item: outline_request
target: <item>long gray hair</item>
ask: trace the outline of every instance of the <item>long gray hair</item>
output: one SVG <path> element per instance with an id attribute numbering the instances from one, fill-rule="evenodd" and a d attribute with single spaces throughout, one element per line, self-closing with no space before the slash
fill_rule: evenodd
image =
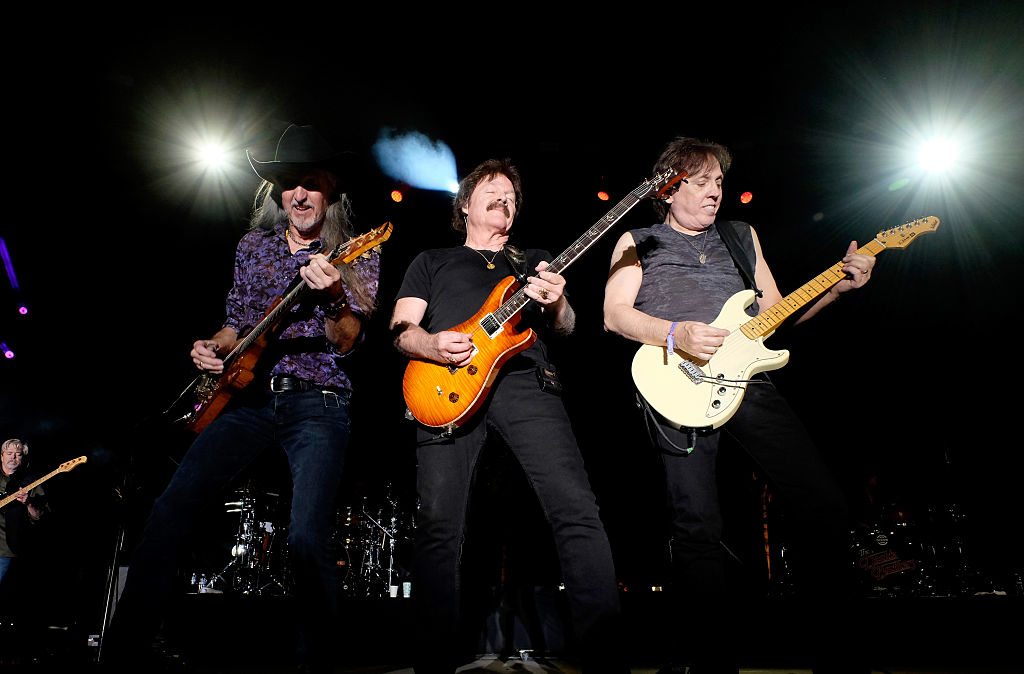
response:
<path id="1" fill-rule="evenodd" d="M 327 252 L 354 236 L 351 221 L 352 214 L 350 201 L 345 193 L 331 195 L 331 201 L 325 213 L 320 235 L 323 251 Z M 269 230 L 287 220 L 287 214 L 280 203 L 280 189 L 267 181 L 263 181 L 256 192 L 250 222 L 250 230 Z M 342 280 L 357 305 L 369 314 L 376 308 L 375 296 L 361 279 L 354 266 L 358 260 L 351 263 L 338 265 Z"/>

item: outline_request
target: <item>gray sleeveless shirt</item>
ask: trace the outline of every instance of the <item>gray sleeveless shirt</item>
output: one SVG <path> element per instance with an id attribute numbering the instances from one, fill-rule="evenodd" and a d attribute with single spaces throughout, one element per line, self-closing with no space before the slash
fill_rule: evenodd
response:
<path id="1" fill-rule="evenodd" d="M 675 321 L 689 320 L 710 323 L 716 318 L 725 302 L 735 293 L 745 289 L 743 278 L 715 226 L 708 227 L 705 234 L 690 236 L 680 233 L 664 222 L 650 227 L 631 231 L 643 273 L 643 280 L 633 308 L 655 317 Z M 751 229 L 746 223 L 730 222 L 724 226 L 733 226 L 742 244 L 743 252 L 752 262 L 755 258 Z M 747 310 L 748 315 L 755 316 L 759 310 L 756 300 Z M 701 251 L 706 256 L 706 263 L 700 263 Z"/>

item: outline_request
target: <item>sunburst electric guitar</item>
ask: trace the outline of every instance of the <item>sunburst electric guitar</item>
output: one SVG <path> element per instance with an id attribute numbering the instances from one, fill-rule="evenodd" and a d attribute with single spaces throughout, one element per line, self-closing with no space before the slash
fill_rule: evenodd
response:
<path id="1" fill-rule="evenodd" d="M 31 483 L 20 488 L 19 491 L 23 490 L 27 492 L 35 488 L 61 472 L 67 472 L 80 465 L 87 462 L 87 457 L 83 456 L 77 458 L 63 463 L 56 469 Z M 0 499 L 0 509 L 12 502 L 18 497 L 16 492 Z"/>
<path id="2" fill-rule="evenodd" d="M 483 403 L 502 365 L 511 357 L 529 347 L 538 337 L 531 328 L 521 332 L 516 329 L 522 310 L 530 300 L 513 276 L 507 276 L 496 285 L 481 308 L 473 317 L 449 330 L 470 334 L 473 342 L 473 355 L 469 363 L 459 366 L 441 364 L 416 358 L 408 363 L 403 380 L 403 395 L 410 413 L 418 422 L 431 427 L 452 429 L 465 423 Z M 669 169 L 647 180 L 635 189 L 549 264 L 547 271 L 561 273 L 643 198 L 655 195 L 662 196 L 685 175 Z"/>
<path id="3" fill-rule="evenodd" d="M 749 379 L 757 373 L 782 368 L 789 360 L 789 351 L 771 351 L 762 344 L 786 319 L 846 277 L 839 262 L 752 319 L 744 310 L 754 302 L 755 292 L 749 289 L 734 294 L 725 304 L 712 326 L 730 330 L 723 344 L 709 361 L 696 358 L 678 348 L 669 354 L 667 346 L 642 345 L 635 355 L 632 364 L 632 376 L 638 391 L 661 416 L 676 426 L 696 429 L 721 427 L 735 414 L 743 399 Z M 876 256 L 883 250 L 906 247 L 920 235 L 935 231 L 940 223 L 938 217 L 930 216 L 878 233 L 875 239 L 857 250 L 859 254 Z"/>
<path id="4" fill-rule="evenodd" d="M 260 322 L 234 345 L 229 354 L 224 357 L 224 368 L 221 374 L 201 374 L 189 385 L 167 412 L 178 408 L 178 402 L 192 394 L 194 401 L 190 407 L 177 421 L 184 422 L 186 429 L 198 434 L 220 414 L 234 393 L 241 391 L 254 379 L 254 368 L 270 340 L 277 332 L 287 313 L 305 293 L 309 287 L 298 275 L 282 295 L 274 301 Z M 375 229 L 340 244 L 326 256 L 332 265 L 336 266 L 350 262 L 389 238 L 394 227 L 389 221 Z"/>

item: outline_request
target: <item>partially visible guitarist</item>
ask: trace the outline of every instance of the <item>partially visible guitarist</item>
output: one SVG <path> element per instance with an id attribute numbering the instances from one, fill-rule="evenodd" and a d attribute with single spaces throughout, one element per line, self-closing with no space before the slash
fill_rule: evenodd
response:
<path id="1" fill-rule="evenodd" d="M 788 519 L 800 542 L 797 572 L 807 581 L 805 587 L 823 599 L 839 600 L 845 568 L 846 508 L 841 490 L 821 459 L 802 423 L 770 382 L 748 384 L 746 395 L 736 415 L 717 431 L 699 433 L 672 427 L 650 409 L 647 425 L 663 460 L 672 525 L 671 538 L 673 585 L 681 622 L 675 666 L 694 666 L 696 671 L 738 672 L 726 627 L 732 608 L 727 601 L 721 515 L 716 484 L 716 461 L 721 433 L 729 434 L 753 457 L 781 503 L 787 504 Z M 605 328 L 639 343 L 671 345 L 705 361 L 719 349 L 729 331 L 711 326 L 728 297 L 754 284 L 764 295 L 747 311 L 752 315 L 782 299 L 753 227 L 741 222 L 715 222 L 723 194 L 723 180 L 732 160 L 728 149 L 718 144 L 682 137 L 667 144 L 656 164 L 656 171 L 670 167 L 689 174 L 667 201 L 654 201 L 660 223 L 623 234 L 613 250 L 604 305 Z M 801 315 L 797 323 L 814 315 L 842 293 L 867 283 L 875 258 L 856 254 L 856 241 L 848 249 L 843 270 L 848 275 Z"/>
<path id="2" fill-rule="evenodd" d="M 255 367 L 256 379 L 233 397 L 229 406 L 194 441 L 163 495 L 157 499 L 131 561 L 129 575 L 110 632 L 113 659 L 131 660 L 131 646 L 145 647 L 157 633 L 172 588 L 178 550 L 201 512 L 219 499 L 232 480 L 263 451 L 278 446 L 286 453 L 294 482 L 287 548 L 296 599 L 300 665 L 311 670 L 327 669 L 337 632 L 334 622 L 338 614 L 335 565 L 327 550 L 350 430 L 348 407 L 352 386 L 345 367 L 362 335 L 362 319 L 373 312 L 378 281 L 379 260 L 375 252 L 338 269 L 323 254 L 353 236 L 345 187 L 350 155 L 338 153 L 314 127 L 292 125 L 280 137 L 273 160 L 261 161 L 249 156 L 254 170 L 263 181 L 257 192 L 250 228 L 237 247 L 233 285 L 227 297 L 225 324 L 212 338 L 195 342 L 191 356 L 199 371 L 218 373 L 225 367 L 222 358 L 251 329 L 297 276 L 311 289 L 284 319 L 279 335 L 271 341 Z"/>
<path id="3" fill-rule="evenodd" d="M 9 570 L 17 561 L 17 556 L 23 553 L 24 539 L 29 537 L 30 527 L 41 519 L 47 510 L 44 488 L 40 485 L 27 492 L 22 486 L 33 482 L 32 476 L 28 474 L 26 460 L 29 448 L 21 439 L 13 438 L 4 441 L 0 448 L 2 463 L 0 470 L 0 495 L 16 494 L 16 499 L 0 512 L 0 587 Z"/>
<path id="4" fill-rule="evenodd" d="M 560 393 L 560 384 L 548 358 L 545 336 L 573 331 L 575 318 L 565 294 L 565 278 L 544 270 L 551 257 L 545 250 L 526 249 L 522 265 L 508 243 L 511 228 L 522 203 L 520 174 L 509 161 L 489 160 L 476 167 L 461 183 L 454 203 L 452 227 L 466 238 L 460 247 L 426 250 L 413 260 L 400 287 L 391 322 L 397 348 L 406 356 L 458 367 L 472 367 L 474 345 L 470 334 L 449 330 L 471 318 L 486 302 L 491 291 L 505 277 L 522 273 L 531 302 L 524 307 L 520 330 L 531 327 L 541 334 L 537 341 L 508 361 L 499 373 L 485 404 L 465 423 L 449 434 L 420 425 L 417 440 L 417 492 L 419 500 L 413 580 L 417 625 L 416 672 L 454 672 L 461 654 L 455 642 L 459 617 L 459 564 L 470 493 L 476 465 L 488 436 L 500 438 L 519 461 L 552 527 L 574 624 L 591 664 L 614 669 L 614 638 L 611 633 L 620 609 L 609 543 Z"/>

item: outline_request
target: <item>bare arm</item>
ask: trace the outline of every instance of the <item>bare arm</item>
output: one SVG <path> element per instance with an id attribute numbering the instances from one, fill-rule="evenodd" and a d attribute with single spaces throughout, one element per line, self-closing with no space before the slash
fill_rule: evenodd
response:
<path id="1" fill-rule="evenodd" d="M 541 261 L 536 268 L 537 275 L 528 279 L 528 284 L 524 290 L 529 297 L 541 305 L 543 314 L 556 334 L 569 335 L 574 331 L 576 318 L 575 313 L 568 301 L 565 292 L 566 281 L 561 275 L 546 271 L 549 263 Z"/>
<path id="2" fill-rule="evenodd" d="M 822 309 L 835 302 L 842 293 L 862 286 L 867 282 L 876 260 L 873 256 L 869 256 L 857 254 L 857 241 L 852 241 L 843 259 L 844 265 L 841 270 L 849 276 L 831 288 L 797 318 L 794 325 L 800 324 L 818 314 Z M 755 230 L 751 229 L 756 256 L 755 280 L 764 295 L 759 301 L 759 305 L 762 310 L 775 304 L 782 300 L 782 295 L 764 258 L 761 246 Z"/>
<path id="3" fill-rule="evenodd" d="M 665 345 L 673 322 L 648 315 L 634 308 L 634 304 L 643 280 L 643 271 L 638 259 L 634 240 L 629 232 L 622 235 L 613 250 L 604 303 L 605 328 L 634 341 L 655 345 Z M 702 358 L 709 358 L 721 345 L 728 331 L 695 321 L 677 321 L 673 335 L 676 346 L 690 354 Z"/>
<path id="4" fill-rule="evenodd" d="M 413 297 L 403 297 L 396 302 L 390 324 L 396 348 L 406 357 L 460 365 L 467 363 L 471 359 L 473 346 L 469 335 L 452 331 L 444 331 L 431 334 L 419 326 L 425 314 L 428 304 L 424 299 Z"/>

